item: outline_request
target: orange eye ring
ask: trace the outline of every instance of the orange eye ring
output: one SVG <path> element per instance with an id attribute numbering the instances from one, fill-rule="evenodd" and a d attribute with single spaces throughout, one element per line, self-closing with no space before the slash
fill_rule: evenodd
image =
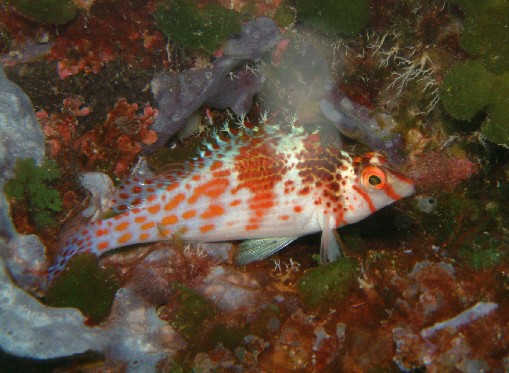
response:
<path id="1" fill-rule="evenodd" d="M 386 174 L 381 168 L 373 166 L 367 166 L 362 170 L 361 175 L 361 181 L 363 186 L 367 189 L 374 189 L 378 190 L 382 189 L 386 186 L 387 180 Z"/>

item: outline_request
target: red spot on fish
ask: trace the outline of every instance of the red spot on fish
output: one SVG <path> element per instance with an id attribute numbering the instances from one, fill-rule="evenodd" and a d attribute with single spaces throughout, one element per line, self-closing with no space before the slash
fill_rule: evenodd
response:
<path id="1" fill-rule="evenodd" d="M 128 228 L 129 226 L 129 222 L 123 222 L 121 223 L 115 227 L 115 230 L 118 231 L 122 231 Z"/>
<path id="2" fill-rule="evenodd" d="M 150 213 L 154 214 L 158 212 L 161 208 L 162 207 L 158 204 L 159 205 L 154 205 L 147 208 L 147 211 Z"/>
<path id="3" fill-rule="evenodd" d="M 185 194 L 181 193 L 180 193 L 176 195 L 164 206 L 164 208 L 166 211 L 170 211 L 177 207 L 181 202 L 185 200 Z"/>
<path id="4" fill-rule="evenodd" d="M 227 179 L 223 178 L 213 179 L 207 182 L 196 187 L 192 196 L 188 199 L 188 203 L 196 203 L 201 196 L 205 196 L 211 198 L 217 198 L 223 194 L 230 183 Z"/>
<path id="5" fill-rule="evenodd" d="M 116 241 L 120 244 L 124 244 L 128 242 L 132 237 L 131 233 L 125 233 Z"/>
<path id="6" fill-rule="evenodd" d="M 156 225 L 155 224 L 154 222 L 148 222 L 150 223 L 143 224 L 141 227 L 142 230 L 147 230 L 152 228 Z"/>
<path id="7" fill-rule="evenodd" d="M 307 186 L 303 188 L 297 193 L 301 195 L 305 195 L 309 194 L 310 190 L 309 186 Z"/>
<path id="8" fill-rule="evenodd" d="M 185 219 L 189 219 L 194 217 L 195 215 L 196 217 L 196 211 L 194 210 L 188 210 L 190 211 L 185 211 L 182 215 L 183 218 Z"/>
<path id="9" fill-rule="evenodd" d="M 109 230 L 105 229 L 98 229 L 96 233 L 96 236 L 99 237 L 103 235 L 105 235 L 109 234 Z"/>
<path id="10" fill-rule="evenodd" d="M 220 171 L 216 171 L 212 172 L 212 176 L 216 178 L 220 178 L 229 177 L 231 174 L 232 173 L 228 170 L 218 170 Z"/>
<path id="11" fill-rule="evenodd" d="M 204 225 L 200 227 L 200 231 L 203 233 L 209 232 L 210 231 L 214 229 L 216 227 L 212 224 L 206 224 L 208 225 Z"/>
<path id="12" fill-rule="evenodd" d="M 223 166 L 223 162 L 219 161 L 215 161 L 210 167 L 210 170 L 213 171 L 218 169 L 222 167 Z"/>
<path id="13" fill-rule="evenodd" d="M 231 204 L 229 205 L 233 207 L 239 205 L 241 202 L 242 201 L 237 199 L 233 201 L 230 203 Z"/>
<path id="14" fill-rule="evenodd" d="M 98 249 L 100 250 L 104 250 L 108 248 L 110 244 L 109 243 L 108 241 L 103 241 L 98 244 Z"/>
<path id="15" fill-rule="evenodd" d="M 225 211 L 223 207 L 219 205 L 210 205 L 208 209 L 200 215 L 201 218 L 206 219 L 207 219 L 219 216 L 224 214 Z"/>
<path id="16" fill-rule="evenodd" d="M 172 225 L 177 223 L 178 221 L 178 220 L 177 216 L 173 215 L 163 217 L 162 224 L 167 225 Z"/>
<path id="17" fill-rule="evenodd" d="M 135 220 L 136 223 L 142 223 L 146 221 L 147 219 L 147 217 L 145 216 L 138 216 L 140 217 L 136 217 Z"/>

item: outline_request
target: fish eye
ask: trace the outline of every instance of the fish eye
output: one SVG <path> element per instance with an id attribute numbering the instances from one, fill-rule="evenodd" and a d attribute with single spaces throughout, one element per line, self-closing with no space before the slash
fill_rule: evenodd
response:
<path id="1" fill-rule="evenodd" d="M 371 188 L 374 189 L 381 189 L 385 187 L 387 179 L 385 172 L 381 168 L 373 166 L 369 166 L 364 168 L 361 174 L 361 181 L 363 186 L 367 189 Z"/>
<path id="2" fill-rule="evenodd" d="M 370 185 L 375 187 L 377 186 L 382 182 L 379 176 L 375 175 L 371 175 L 368 180 L 368 181 Z"/>

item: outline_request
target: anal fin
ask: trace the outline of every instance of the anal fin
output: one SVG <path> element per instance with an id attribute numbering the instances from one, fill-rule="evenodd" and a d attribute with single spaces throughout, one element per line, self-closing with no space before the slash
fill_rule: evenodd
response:
<path id="1" fill-rule="evenodd" d="M 299 237 L 277 237 L 273 238 L 266 238 L 247 240 L 240 244 L 235 257 L 235 263 L 238 265 L 243 265 L 264 259 L 282 249 L 298 238 Z"/>

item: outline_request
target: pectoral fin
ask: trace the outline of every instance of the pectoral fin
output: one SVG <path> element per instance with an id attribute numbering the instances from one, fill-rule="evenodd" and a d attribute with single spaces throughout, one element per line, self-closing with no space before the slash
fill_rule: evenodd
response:
<path id="1" fill-rule="evenodd" d="M 235 257 L 235 263 L 238 265 L 244 265 L 252 262 L 261 260 L 266 258 L 280 250 L 298 238 L 299 237 L 278 237 L 274 238 L 267 238 L 247 240 L 240 244 Z"/>
<path id="2" fill-rule="evenodd" d="M 322 222 L 322 231 L 320 253 L 320 260 L 322 264 L 335 261 L 341 256 L 341 252 L 337 237 L 336 236 L 336 221 L 332 216 L 328 215 L 324 215 Z"/>

